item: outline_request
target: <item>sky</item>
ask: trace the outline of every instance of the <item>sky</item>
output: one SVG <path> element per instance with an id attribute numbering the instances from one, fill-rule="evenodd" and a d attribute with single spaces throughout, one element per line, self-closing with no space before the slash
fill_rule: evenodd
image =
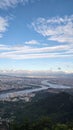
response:
<path id="1" fill-rule="evenodd" d="M 36 71 L 62 71 L 64 72 L 73 73 L 73 0 L 0 0 L 0 71 L 6 71 L 20 70 L 24 70 L 31 71 L 29 70 Z"/>

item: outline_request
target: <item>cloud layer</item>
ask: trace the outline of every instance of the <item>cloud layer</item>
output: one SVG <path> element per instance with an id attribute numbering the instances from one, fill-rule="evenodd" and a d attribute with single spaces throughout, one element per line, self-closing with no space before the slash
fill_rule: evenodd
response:
<path id="1" fill-rule="evenodd" d="M 58 58 L 73 57 L 73 15 L 69 16 L 67 16 L 60 18 L 62 17 L 54 17 L 50 19 L 40 18 L 33 22 L 32 25 L 35 31 L 45 37 L 49 40 L 54 41 L 59 43 L 58 44 L 58 45 L 50 45 L 52 46 L 47 45 L 47 47 L 42 47 L 41 43 L 38 42 L 37 40 L 33 40 L 27 41 L 24 43 L 24 46 L 14 46 L 4 45 L 0 45 L 0 58 L 6 58 L 22 60 L 23 59 L 27 59 L 44 58 Z M 7 19 L 3 17 L 0 17 L 0 39 L 5 31 L 6 31 L 9 24 Z M 28 2 L 28 0 L 13 0 L 13 6 L 16 2 L 16 4 L 20 2 Z M 10 6 L 12 0 L 2 0 L 9 3 L 6 4 Z M 41 47 L 37 46 L 40 44 L 41 45 Z M 60 43 L 62 43 L 63 44 L 59 44 Z M 0 3 L 1 5 L 1 0 Z"/>
<path id="2" fill-rule="evenodd" d="M 50 19 L 41 18 L 38 18 L 36 21 L 32 22 L 32 25 L 35 31 L 37 32 L 48 39 L 49 40 L 58 42 L 63 43 L 73 43 L 73 15 L 69 16 L 59 17 L 48 18 Z"/>
<path id="3" fill-rule="evenodd" d="M 24 46 L 26 45 L 22 46 L 12 46 L 4 45 L 0 45 L 0 58 L 4 58 L 15 59 L 20 60 L 25 59 L 29 59 L 44 58 L 63 58 L 68 57 L 66 58 L 71 57 L 73 57 L 73 45 L 69 46 L 70 45 L 60 45 L 54 46 L 48 47 L 50 46 L 44 47 L 39 47 L 41 48 L 36 47 Z"/>

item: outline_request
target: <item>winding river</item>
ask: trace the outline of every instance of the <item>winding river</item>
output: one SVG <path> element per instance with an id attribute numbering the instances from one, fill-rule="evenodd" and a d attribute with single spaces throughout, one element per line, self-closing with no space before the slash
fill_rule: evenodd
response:
<path id="1" fill-rule="evenodd" d="M 37 91 L 47 90 L 48 88 L 61 89 L 68 89 L 73 88 L 71 86 L 67 86 L 54 83 L 50 83 L 48 80 L 45 80 L 41 81 L 42 86 L 41 84 L 40 86 L 41 87 L 32 89 L 21 90 L 13 92 L 11 91 L 12 92 L 7 92 L 0 94 L 0 100 L 3 99 L 7 98 L 8 97 L 14 97 L 17 96 L 15 97 L 20 96 L 26 95 L 33 92 L 39 92 Z"/>

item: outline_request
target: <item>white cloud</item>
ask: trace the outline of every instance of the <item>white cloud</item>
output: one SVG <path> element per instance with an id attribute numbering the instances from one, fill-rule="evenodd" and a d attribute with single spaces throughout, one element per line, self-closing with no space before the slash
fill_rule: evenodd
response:
<path id="1" fill-rule="evenodd" d="M 20 3 L 24 4 L 24 5 L 30 1 L 33 2 L 32 0 L 0 0 L 0 7 L 1 9 L 5 9 L 10 7 L 14 7 L 18 4 Z"/>
<path id="2" fill-rule="evenodd" d="M 38 58 L 57 58 L 55 57 L 61 58 L 61 57 L 63 58 L 68 57 L 66 58 L 71 57 L 72 59 L 73 55 L 73 46 L 71 45 L 72 46 L 66 45 L 62 45 L 47 47 L 43 47 L 37 48 L 36 46 L 36 48 L 28 46 L 17 46 L 13 47 L 15 46 L 0 45 L 0 52 L 1 50 L 0 54 L 0 58 L 7 58 L 20 60 L 23 59 L 31 59 L 35 58 L 33 59 Z"/>
<path id="3" fill-rule="evenodd" d="M 30 40 L 32 41 L 26 41 L 25 44 L 30 45 L 37 45 L 38 43 L 38 41 L 34 40 Z"/>
<path id="4" fill-rule="evenodd" d="M 2 38 L 2 34 L 7 30 L 8 24 L 8 20 L 6 18 L 0 17 L 0 38 Z"/>
<path id="5" fill-rule="evenodd" d="M 62 18 L 63 17 L 54 17 L 50 19 L 51 18 L 47 19 L 43 18 L 38 18 L 36 21 L 32 22 L 32 25 L 35 31 L 39 33 L 45 37 L 49 40 L 55 41 L 63 43 L 64 42 L 69 43 L 73 43 L 73 15 L 69 16 L 66 16 Z"/>
<path id="6" fill-rule="evenodd" d="M 0 54 L 0 58 L 7 58 L 19 60 L 26 59 L 30 59 L 43 58 L 66 58 L 73 57 L 73 54 L 67 55 L 69 54 L 65 54 L 53 53 L 43 53 L 33 54 L 35 53 L 31 54 L 21 54 L 23 53 L 16 55 L 18 54 L 8 54 L 4 53 L 6 54 Z"/>
<path id="7" fill-rule="evenodd" d="M 36 48 L 28 46 L 20 46 L 16 47 L 18 46 L 14 47 L 8 47 L 3 45 L 3 47 L 1 44 L 0 49 L 1 50 L 3 50 L 3 53 L 4 54 L 10 54 L 8 55 L 13 54 L 28 54 L 35 53 L 33 54 L 38 53 L 51 53 L 59 51 L 68 51 L 69 49 L 69 52 L 72 48 L 70 46 L 66 45 L 54 46 L 48 47 L 44 47 Z M 6 52 L 4 50 L 8 50 L 10 51 Z"/>

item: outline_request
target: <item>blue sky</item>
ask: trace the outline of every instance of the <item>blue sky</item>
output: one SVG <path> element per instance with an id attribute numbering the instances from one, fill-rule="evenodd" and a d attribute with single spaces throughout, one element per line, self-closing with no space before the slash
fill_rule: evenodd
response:
<path id="1" fill-rule="evenodd" d="M 41 70 L 56 71 L 73 72 L 73 0 L 0 0 L 0 70 L 4 70 L 2 71 L 9 70 Z"/>

